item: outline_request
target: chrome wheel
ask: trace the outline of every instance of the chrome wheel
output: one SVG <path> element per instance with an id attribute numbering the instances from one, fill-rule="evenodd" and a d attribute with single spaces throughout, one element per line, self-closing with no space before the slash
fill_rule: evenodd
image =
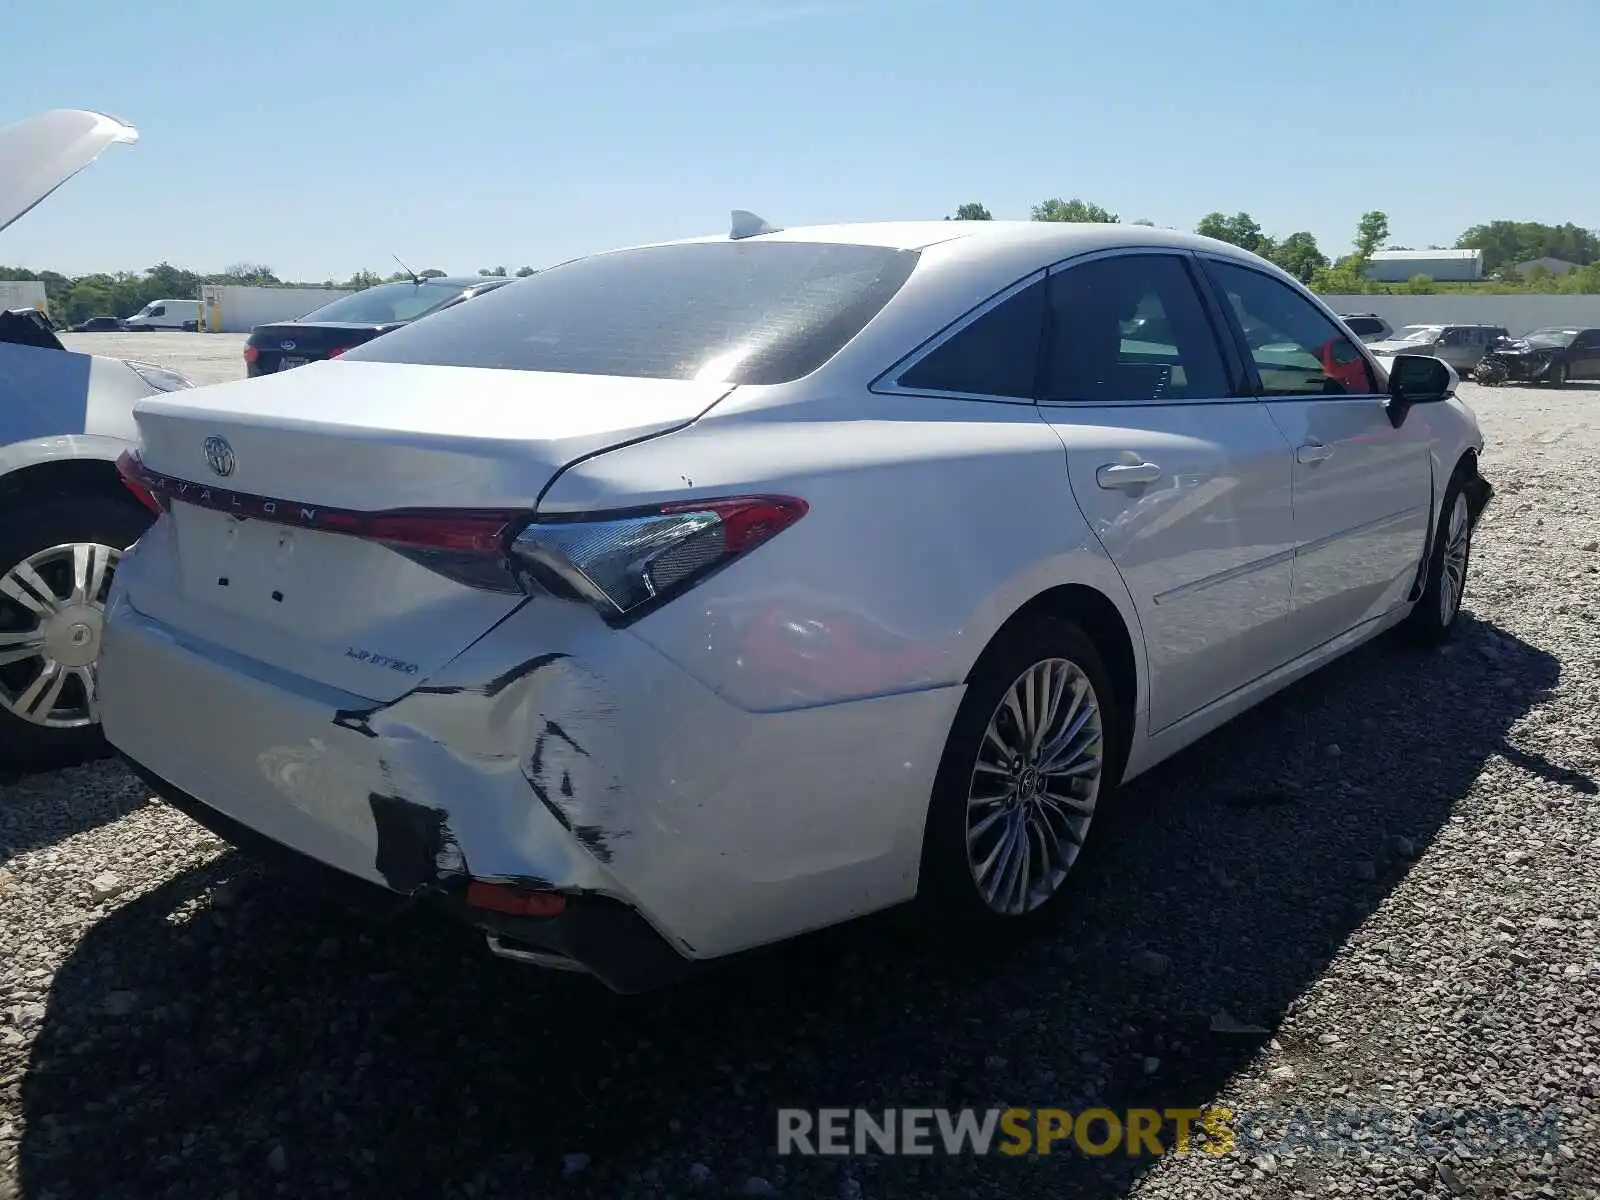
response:
<path id="1" fill-rule="evenodd" d="M 120 552 L 113 547 L 91 543 L 68 543 L 41 550 L 0 575 L 0 708 L 33 725 L 55 729 L 73 729 L 98 723 L 96 666 L 100 650 L 106 597 Z"/>
<path id="2" fill-rule="evenodd" d="M 1103 773 L 1104 735 L 1102 712 L 1090 678 L 1076 663 L 1054 657 L 1032 665 L 1008 688 L 987 725 L 969 786 L 967 808 L 968 864 L 983 901 L 994 912 L 1015 917 L 1036 909 L 1057 891 L 1078 856 L 1093 815 Z"/>
<path id="3" fill-rule="evenodd" d="M 1442 624 L 1448 626 L 1457 614 L 1463 597 L 1470 549 L 1470 522 L 1468 505 L 1465 495 L 1457 493 L 1450 513 L 1442 562 L 1442 574 L 1439 590 L 1440 616 Z"/>

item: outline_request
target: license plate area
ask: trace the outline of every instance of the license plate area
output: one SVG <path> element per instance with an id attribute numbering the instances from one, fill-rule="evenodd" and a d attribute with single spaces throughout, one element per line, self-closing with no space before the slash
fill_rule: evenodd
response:
<path id="1" fill-rule="evenodd" d="M 176 501 L 172 510 L 178 536 L 178 547 L 186 594 L 206 605 L 274 626 L 303 628 L 327 602 L 326 581 L 340 576 L 336 542 L 349 541 L 334 535 L 233 516 Z"/>
<path id="2" fill-rule="evenodd" d="M 279 364 L 277 370 L 281 372 L 287 370 L 307 364 L 311 360 L 302 356 L 286 356 L 280 358 Z"/>

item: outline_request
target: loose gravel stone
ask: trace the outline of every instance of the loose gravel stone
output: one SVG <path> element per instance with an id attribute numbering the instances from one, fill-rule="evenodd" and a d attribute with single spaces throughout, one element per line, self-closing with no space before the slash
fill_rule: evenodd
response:
<path id="1" fill-rule="evenodd" d="M 249 863 L 108 762 L 0 783 L 0 1198 L 386 1195 L 636 1197 L 743 1194 L 866 1198 L 1110 1196 L 1163 1200 L 1380 1196 L 1600 1199 L 1600 581 L 1593 542 L 1600 525 L 1600 390 L 1467 387 L 1489 437 L 1483 467 L 1499 491 L 1475 542 L 1466 616 L 1447 653 L 1418 653 L 1386 638 L 1308 678 L 1121 791 L 1103 807 L 1060 926 L 1001 954 L 922 945 L 890 918 L 824 934 L 659 995 L 616 998 L 584 978 L 521 969 L 485 956 L 480 937 L 423 919 L 378 923 L 348 913 Z M 778 1156 L 778 1108 L 962 1106 L 1228 1108 L 1263 1125 L 1225 1154 L 1004 1156 Z M 1285 1138 L 1298 1112 L 1316 1138 Z M 566 1175 L 575 1146 L 598 1156 Z M 1484 1118 L 1497 1117 L 1504 1144 L 1489 1144 Z"/>

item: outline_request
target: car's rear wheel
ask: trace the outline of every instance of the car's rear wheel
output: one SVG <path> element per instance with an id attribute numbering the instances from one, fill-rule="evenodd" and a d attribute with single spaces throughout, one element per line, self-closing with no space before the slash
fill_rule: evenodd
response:
<path id="1" fill-rule="evenodd" d="M 1030 923 L 1059 904 L 1098 807 L 1117 776 L 1122 720 L 1105 667 L 1092 642 L 1080 628 L 1066 621 L 1038 618 L 1004 633 L 975 668 L 951 729 L 932 796 L 924 845 L 919 898 L 942 918 L 968 926 L 1017 926 Z"/>
<path id="2" fill-rule="evenodd" d="M 1439 645 L 1450 637 L 1457 623 L 1468 577 L 1473 527 L 1469 503 L 1458 472 L 1447 489 L 1428 567 L 1427 581 L 1423 593 L 1406 621 L 1406 632 L 1421 645 Z"/>
<path id="3" fill-rule="evenodd" d="M 1566 385 L 1569 375 L 1569 367 L 1567 363 L 1559 362 L 1551 367 L 1547 377 L 1547 383 L 1553 387 L 1562 387 Z"/>
<path id="4" fill-rule="evenodd" d="M 136 504 L 99 496 L 71 496 L 4 512 L 0 534 L 0 765 L 39 768 L 80 761 L 105 751 L 99 728 L 97 670 L 106 599 L 120 554 L 137 540 L 150 523 L 150 515 Z"/>

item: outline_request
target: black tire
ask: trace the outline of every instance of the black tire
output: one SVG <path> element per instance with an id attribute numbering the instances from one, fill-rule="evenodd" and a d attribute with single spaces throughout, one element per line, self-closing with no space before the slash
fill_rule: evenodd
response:
<path id="1" fill-rule="evenodd" d="M 135 501 L 92 495 L 72 495 L 0 510 L 0 580 L 29 558 L 52 547 L 76 543 L 92 543 L 121 551 L 132 545 L 152 523 L 154 516 Z M 21 718 L 3 701 L 8 694 L 14 699 L 27 685 L 26 673 L 39 674 L 38 659 L 0 665 L 0 765 L 16 769 L 38 769 L 68 765 L 103 755 L 107 751 L 97 723 L 65 728 L 49 727 Z M 37 620 L 12 598 L 0 594 L 0 632 L 28 630 Z M 100 595 L 109 587 L 109 571 Z"/>
<path id="2" fill-rule="evenodd" d="M 1470 511 L 1462 484 L 1463 467 L 1458 469 L 1446 489 L 1428 562 L 1426 583 L 1420 598 L 1402 626 L 1404 633 L 1415 644 L 1426 647 L 1438 646 L 1449 640 L 1457 625 L 1469 574 L 1473 530 Z M 1445 590 L 1450 574 L 1445 567 L 1452 524 L 1459 507 L 1466 514 L 1465 543 L 1459 565 L 1459 585 L 1453 585 L 1453 599 L 1447 605 Z"/>
<path id="3" fill-rule="evenodd" d="M 1562 362 L 1552 365 L 1546 380 L 1547 385 L 1556 388 L 1565 387 L 1569 377 L 1569 367 L 1567 363 Z"/>
<path id="4" fill-rule="evenodd" d="M 985 753 L 987 730 L 1013 687 L 1036 665 L 1059 659 L 1071 664 L 1086 678 L 1099 713 L 1101 770 L 1092 799 L 1094 809 L 1103 803 L 1120 777 L 1125 757 L 1127 725 L 1099 652 L 1081 628 L 1065 620 L 1036 617 L 1005 631 L 986 651 L 969 677 L 967 691 L 952 724 L 931 798 L 924 839 L 918 902 L 940 930 L 956 926 L 974 932 L 1027 931 L 1058 909 L 1070 885 L 1076 850 L 1046 899 L 1024 912 L 1003 913 L 983 897 L 968 848 L 969 800 L 981 750 Z M 1045 845 L 1037 825 L 1024 825 L 1041 839 L 1027 838 L 1030 852 Z"/>

